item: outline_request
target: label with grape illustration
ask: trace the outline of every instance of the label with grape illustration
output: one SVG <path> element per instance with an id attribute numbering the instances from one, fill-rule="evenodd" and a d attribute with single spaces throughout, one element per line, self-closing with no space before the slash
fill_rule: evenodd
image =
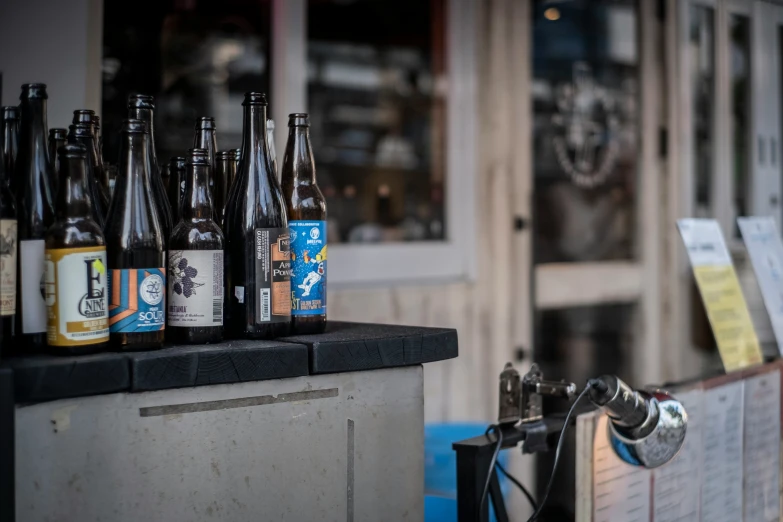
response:
<path id="1" fill-rule="evenodd" d="M 198 327 L 219 326 L 223 324 L 223 250 L 169 250 L 169 282 L 168 325 L 178 327 Z"/>
<path id="2" fill-rule="evenodd" d="M 47 343 L 52 346 L 77 346 L 107 342 L 109 337 L 106 250 L 104 246 L 77 248 L 49 249 L 45 250 L 45 268 L 44 283 L 48 316 Z"/>
<path id="3" fill-rule="evenodd" d="M 165 306 L 166 272 L 165 268 L 157 268 L 137 269 L 111 269 L 109 283 L 109 324 L 111 333 L 128 333 L 158 331 L 165 329 Z"/>
<path id="4" fill-rule="evenodd" d="M 326 221 L 293 220 L 289 222 L 291 246 L 291 265 L 292 315 L 321 315 L 326 313 L 326 274 L 327 256 Z"/>
<path id="5" fill-rule="evenodd" d="M 264 323 L 285 322 L 290 321 L 291 311 L 290 277 L 291 271 L 289 230 L 285 228 L 257 228 L 255 232 L 255 248 L 256 258 L 255 275 L 256 323 Z"/>
<path id="6" fill-rule="evenodd" d="M 17 266 L 17 221 L 14 219 L 4 219 L 0 221 L 0 315 L 5 316 L 14 315 L 16 312 L 16 288 Z"/>

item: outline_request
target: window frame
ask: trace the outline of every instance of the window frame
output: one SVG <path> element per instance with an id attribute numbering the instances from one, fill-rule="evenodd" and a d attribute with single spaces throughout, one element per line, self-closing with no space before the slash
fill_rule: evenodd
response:
<path id="1" fill-rule="evenodd" d="M 475 279 L 476 262 L 475 249 L 475 183 L 477 168 L 477 74 L 475 17 L 477 13 L 477 0 L 445 0 L 446 93 L 445 208 L 446 239 L 441 241 L 397 242 L 370 244 L 341 243 L 329 245 L 329 283 L 334 286 L 402 283 L 419 281 L 440 282 Z M 272 27 L 271 110 L 276 119 L 275 141 L 278 157 L 282 161 L 287 133 L 280 116 L 307 110 L 307 0 L 274 0 L 272 4 Z"/>

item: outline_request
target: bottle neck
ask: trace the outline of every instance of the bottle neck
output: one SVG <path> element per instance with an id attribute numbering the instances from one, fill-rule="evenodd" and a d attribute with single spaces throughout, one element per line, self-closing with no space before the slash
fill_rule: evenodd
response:
<path id="1" fill-rule="evenodd" d="M 143 133 L 124 133 L 121 142 L 114 198 L 125 199 L 126 204 L 131 204 L 127 199 L 130 193 L 130 187 L 137 184 L 142 187 L 149 187 L 149 174 L 148 170 L 150 165 L 147 149 L 148 145 L 148 135 Z"/>
<path id="2" fill-rule="evenodd" d="M 312 151 L 309 138 L 309 128 L 302 126 L 289 127 L 289 134 L 286 146 L 285 159 L 286 164 L 283 171 L 292 175 L 294 185 L 303 184 L 316 184 L 316 177 Z"/>
<path id="3" fill-rule="evenodd" d="M 21 104 L 22 117 L 20 122 L 19 147 L 20 151 L 24 151 L 25 155 L 29 158 L 36 153 L 45 156 L 47 164 L 54 158 L 49 158 L 47 136 L 47 120 L 46 99 L 34 98 L 36 99 L 24 99 Z M 40 174 L 31 169 L 29 173 L 36 176 Z"/>
<path id="4" fill-rule="evenodd" d="M 266 113 L 266 106 L 252 104 L 244 106 L 243 123 L 242 159 L 240 163 L 241 175 L 252 172 L 260 179 L 263 184 L 272 185 L 276 182 L 276 178 L 273 174 L 271 164 L 267 142 Z M 257 176 L 261 173 L 260 169 L 264 172 L 265 176 Z"/>
<path id="5" fill-rule="evenodd" d="M 150 159 L 154 167 L 158 166 L 155 145 L 155 139 L 154 116 L 153 110 L 144 108 L 132 108 L 129 112 L 129 117 L 133 119 L 138 119 L 146 122 L 149 133 Z"/>
<path id="6" fill-rule="evenodd" d="M 88 218 L 92 216 L 92 203 L 87 185 L 87 159 L 76 157 L 61 158 L 59 186 L 56 209 L 57 219 Z"/>
<path id="7" fill-rule="evenodd" d="M 209 171 L 210 167 L 206 165 L 196 165 L 188 164 L 186 168 L 186 179 L 185 192 L 182 210 L 182 217 L 185 219 L 211 219 L 213 216 L 213 206 L 210 193 L 208 186 L 209 178 Z"/>

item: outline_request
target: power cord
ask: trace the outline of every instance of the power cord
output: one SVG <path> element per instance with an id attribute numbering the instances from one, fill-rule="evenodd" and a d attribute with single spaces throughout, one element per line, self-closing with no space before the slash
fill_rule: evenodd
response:
<path id="1" fill-rule="evenodd" d="M 531 494 L 523 484 L 519 481 L 504 468 L 500 462 L 496 462 L 496 467 L 514 484 L 518 487 L 525 496 L 531 505 L 534 511 L 538 509 L 538 505 Z"/>
<path id="2" fill-rule="evenodd" d="M 492 430 L 496 431 L 497 441 L 490 464 L 489 470 L 482 494 L 480 504 L 479 513 L 483 512 L 484 505 L 486 501 L 489 485 L 493 475 L 499 452 L 502 446 L 503 437 L 502 432 L 497 425 L 492 424 L 488 427 L 485 434 L 486 438 Z"/>
<path id="3" fill-rule="evenodd" d="M 530 517 L 527 522 L 533 522 L 537 520 L 540 515 L 542 510 L 545 505 L 553 484 L 560 457 L 565 433 L 569 427 L 570 419 L 577 405 L 582 398 L 593 385 L 592 383 L 588 383 L 572 404 L 565 418 L 563 426 L 561 430 L 556 448 L 552 471 L 543 497 L 538 507 Z"/>

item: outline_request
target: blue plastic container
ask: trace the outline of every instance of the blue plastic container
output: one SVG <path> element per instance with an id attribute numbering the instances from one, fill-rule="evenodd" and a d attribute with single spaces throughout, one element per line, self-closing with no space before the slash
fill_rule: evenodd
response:
<path id="1" fill-rule="evenodd" d="M 425 426 L 425 522 L 456 522 L 457 516 L 456 452 L 452 448 L 452 443 L 484 434 L 489 424 L 469 423 L 454 423 L 452 424 L 430 424 Z M 507 451 L 501 451 L 498 458 L 499 462 L 505 467 L 508 460 Z M 503 475 L 499 474 L 501 489 L 505 495 L 507 491 L 507 480 Z M 489 518 L 494 521 L 494 514 Z"/>

